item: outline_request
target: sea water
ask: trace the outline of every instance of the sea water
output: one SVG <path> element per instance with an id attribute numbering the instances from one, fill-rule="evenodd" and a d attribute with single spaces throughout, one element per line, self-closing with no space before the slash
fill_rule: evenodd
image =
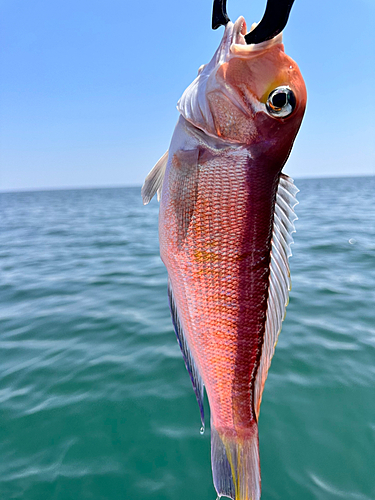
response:
<path id="1" fill-rule="evenodd" d="M 173 332 L 167 300 L 167 276 L 158 251 L 158 205 L 155 200 L 144 208 L 138 188 L 9 193 L 0 194 L 0 500 L 216 500 L 210 469 L 210 440 L 209 421 L 202 436 L 198 406 Z M 375 177 L 295 181 L 300 189 L 293 256 L 290 260 L 293 286 L 286 317 L 264 391 L 259 424 L 263 500 L 375 500 Z"/>

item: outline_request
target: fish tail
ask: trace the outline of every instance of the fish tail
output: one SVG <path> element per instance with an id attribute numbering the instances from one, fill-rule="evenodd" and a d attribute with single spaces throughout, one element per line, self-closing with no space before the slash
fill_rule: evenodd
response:
<path id="1" fill-rule="evenodd" d="M 259 500 L 261 493 L 258 429 L 257 423 L 254 422 L 251 427 L 244 432 L 239 433 L 232 431 L 216 429 L 211 421 L 211 456 L 214 485 L 219 498 L 223 496 L 229 497 L 233 500 Z"/>

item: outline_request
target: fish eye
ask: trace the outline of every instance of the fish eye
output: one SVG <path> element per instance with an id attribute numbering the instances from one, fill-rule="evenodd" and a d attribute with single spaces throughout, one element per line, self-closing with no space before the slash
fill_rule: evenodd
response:
<path id="1" fill-rule="evenodd" d="M 272 91 L 269 95 L 266 103 L 266 107 L 268 112 L 271 116 L 277 117 L 284 118 L 290 115 L 294 110 L 296 106 L 296 100 L 295 96 L 293 92 L 289 87 L 285 86 L 280 86 Z"/>

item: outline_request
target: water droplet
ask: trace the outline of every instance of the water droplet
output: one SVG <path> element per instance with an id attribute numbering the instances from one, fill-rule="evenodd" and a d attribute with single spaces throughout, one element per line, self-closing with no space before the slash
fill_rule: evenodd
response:
<path id="1" fill-rule="evenodd" d="M 353 245 L 357 242 L 356 241 L 354 238 L 350 238 L 352 239 L 349 239 L 349 243 L 352 245 Z"/>
<path id="2" fill-rule="evenodd" d="M 203 425 L 200 429 L 200 434 L 203 435 L 205 431 L 205 426 Z"/>

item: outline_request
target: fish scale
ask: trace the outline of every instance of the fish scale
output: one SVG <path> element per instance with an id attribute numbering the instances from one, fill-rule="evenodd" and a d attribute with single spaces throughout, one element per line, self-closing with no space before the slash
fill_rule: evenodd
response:
<path id="1" fill-rule="evenodd" d="M 175 165 L 179 162 L 172 158 L 171 167 L 166 174 L 166 179 L 173 176 L 168 193 L 162 200 L 160 214 L 161 240 L 165 242 L 161 247 L 161 255 L 168 270 L 177 304 L 180 319 L 192 353 L 205 384 L 214 421 L 218 427 L 236 426 L 245 428 L 255 419 L 252 402 L 252 383 L 258 367 L 265 326 L 269 275 L 270 247 L 273 207 L 278 177 L 274 173 L 266 183 L 251 159 L 247 150 L 243 148 L 242 155 L 237 151 L 223 159 L 222 155 L 190 168 L 199 170 L 199 174 L 188 176 L 199 179 L 197 188 L 192 191 L 195 195 L 181 202 L 180 191 L 186 175 Z M 189 219 L 189 226 L 185 238 L 181 242 L 181 220 L 180 209 Z M 180 172 L 181 182 L 175 182 L 176 171 Z M 177 224 L 170 224 L 174 217 Z M 221 197 L 212 195 L 219 192 Z"/>

